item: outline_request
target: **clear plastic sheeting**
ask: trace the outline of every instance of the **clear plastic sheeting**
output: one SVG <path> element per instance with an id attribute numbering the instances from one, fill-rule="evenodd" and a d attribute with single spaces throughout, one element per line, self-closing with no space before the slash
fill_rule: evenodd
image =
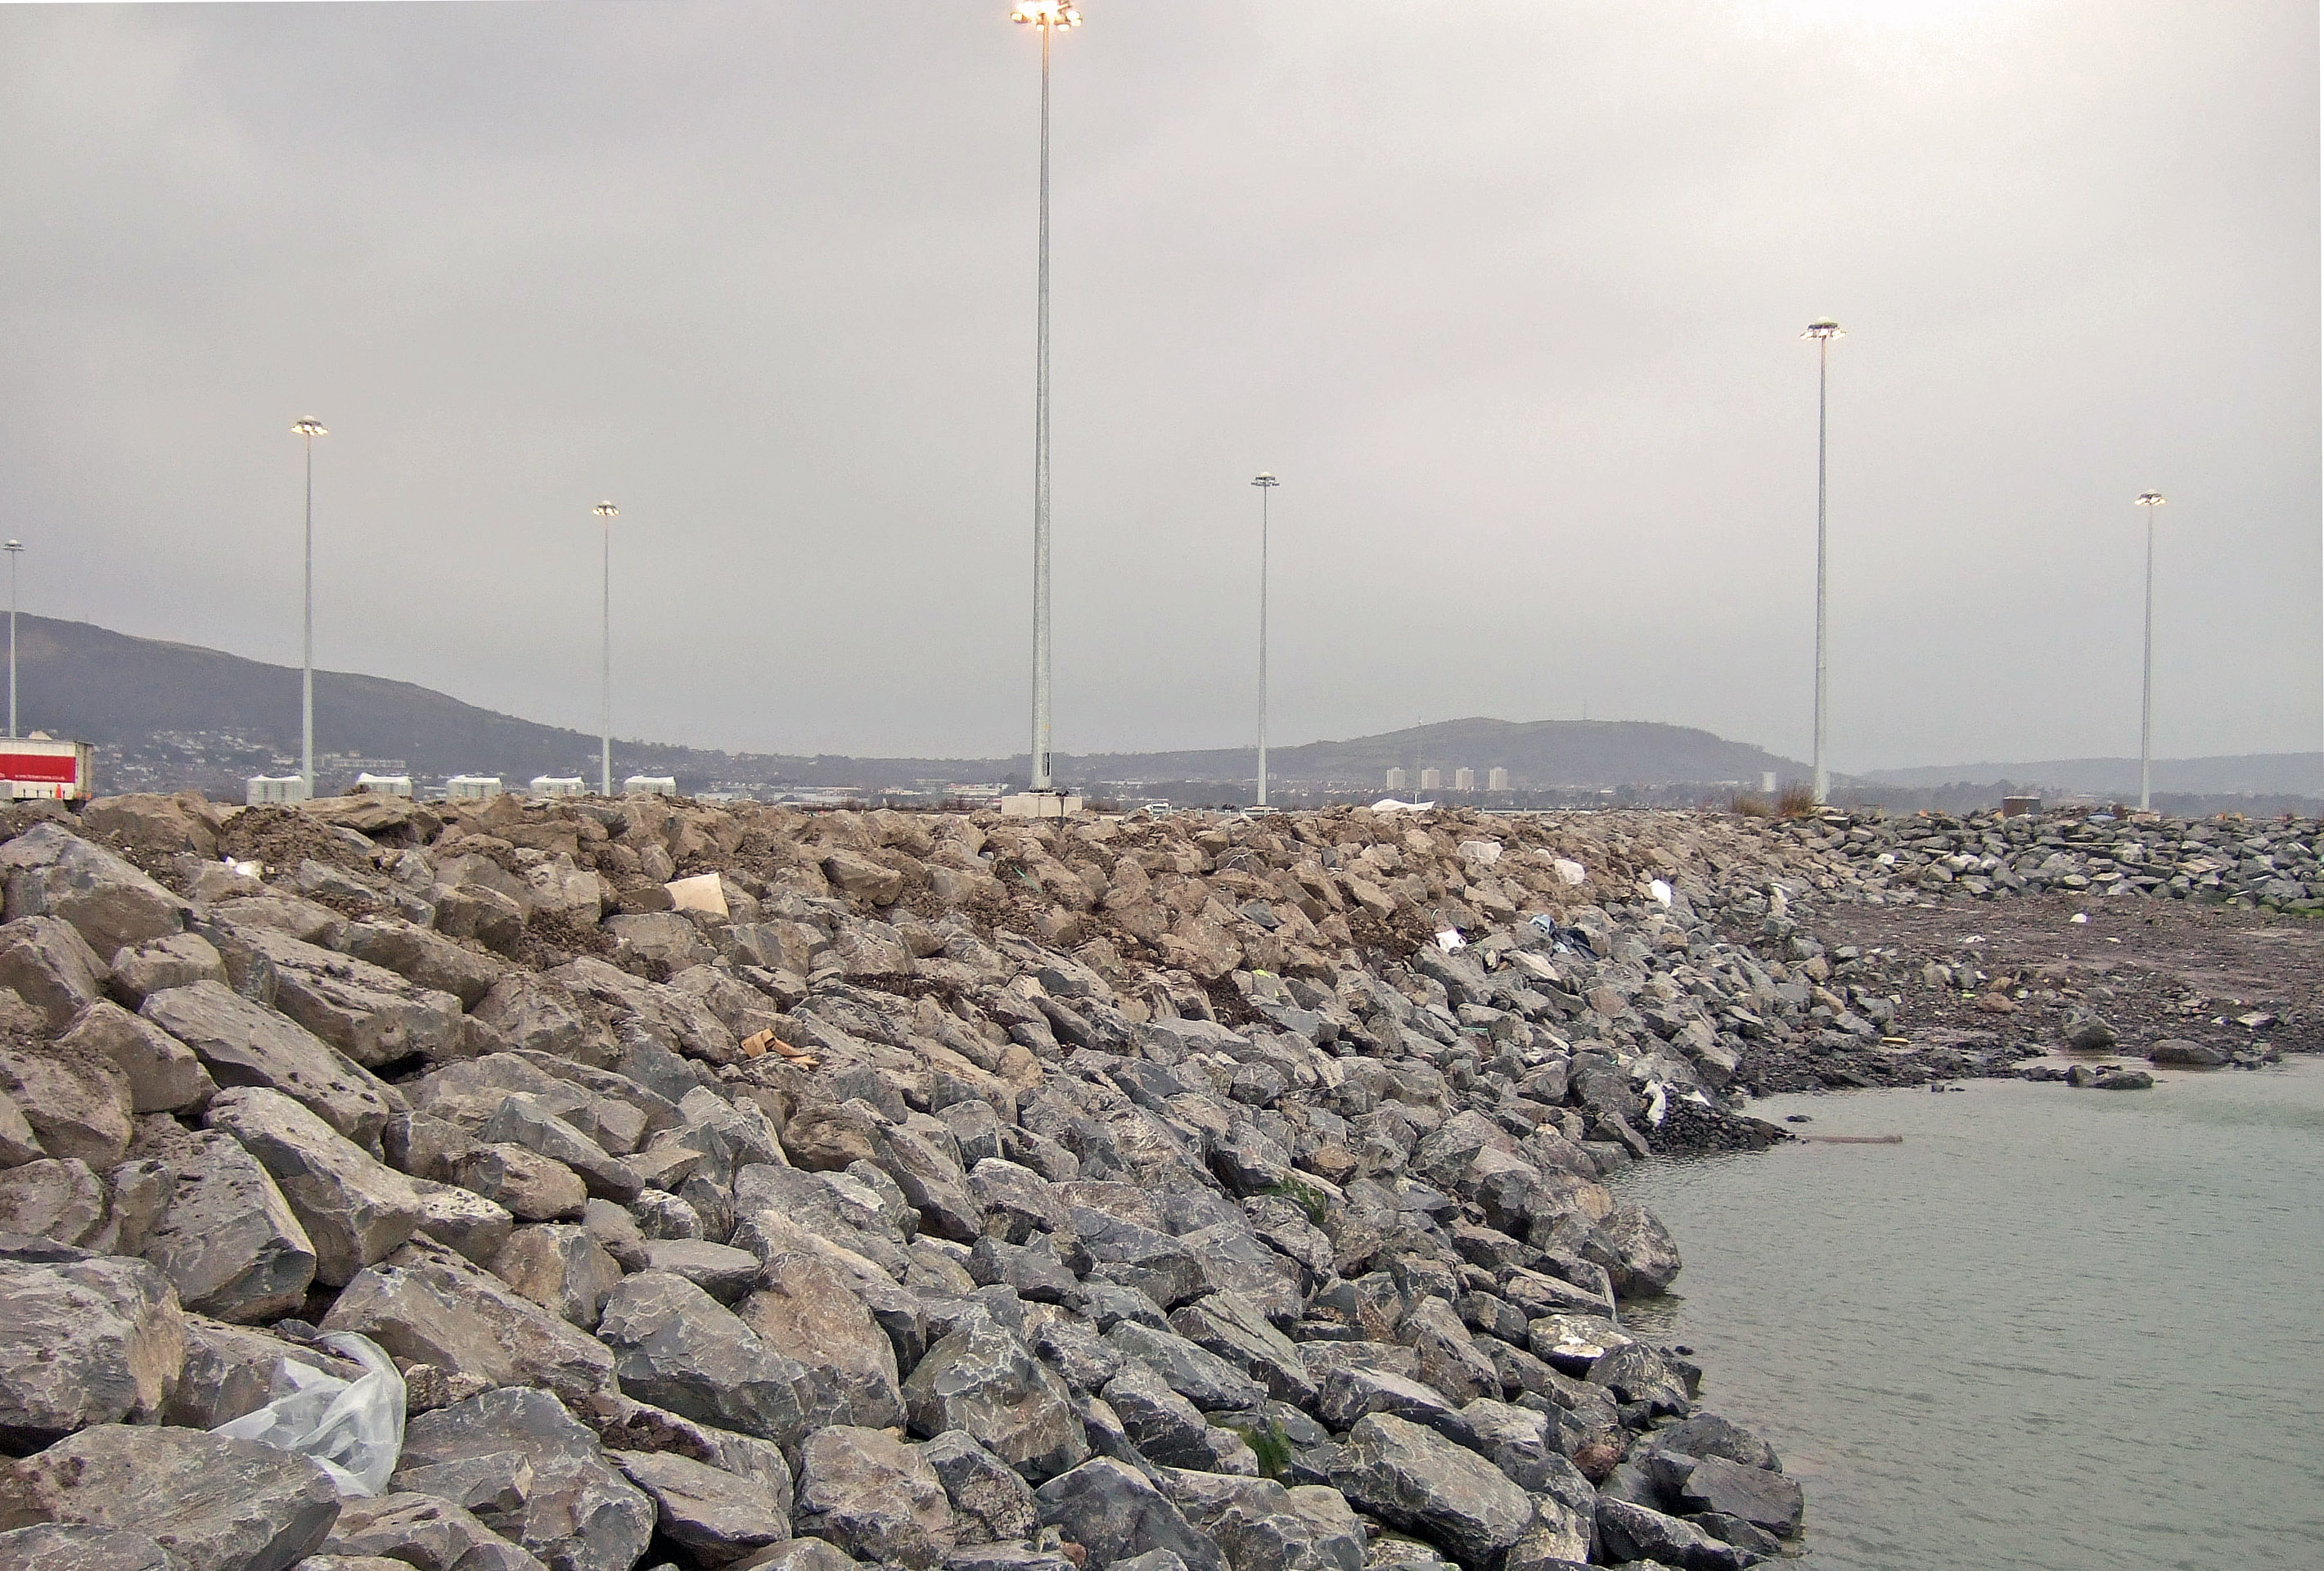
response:
<path id="1" fill-rule="evenodd" d="M 1503 844 L 1497 841 L 1471 840 L 1460 842 L 1458 849 L 1462 857 L 1481 866 L 1489 868 L 1499 861 L 1503 850 Z"/>
<path id="2" fill-rule="evenodd" d="M 342 1495 L 374 1497 L 384 1490 L 400 1456 L 406 1410 L 406 1384 L 392 1361 L 374 1342 L 354 1333 L 337 1333 L 319 1338 L 319 1344 L 359 1364 L 364 1373 L 351 1382 L 286 1358 L 277 1371 L 272 1399 L 263 1407 L 209 1431 L 222 1438 L 253 1440 L 313 1458 L 326 1469 Z"/>

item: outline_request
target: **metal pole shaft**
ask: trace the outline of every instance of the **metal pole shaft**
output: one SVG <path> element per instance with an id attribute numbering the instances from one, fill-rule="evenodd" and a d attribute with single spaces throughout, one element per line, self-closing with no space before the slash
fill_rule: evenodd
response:
<path id="1" fill-rule="evenodd" d="M 18 552 L 11 551 L 11 606 L 9 624 L 9 673 L 8 738 L 13 740 L 18 738 L 17 697 L 16 627 L 18 598 Z"/>
<path id="2" fill-rule="evenodd" d="M 1814 802 L 1820 806 L 1828 801 L 1829 788 L 1826 751 L 1828 677 L 1826 585 L 1827 520 L 1827 408 L 1829 338 L 1819 338 L 1818 512 L 1815 643 L 1816 648 L 1813 774 L 1812 789 Z"/>
<path id="3" fill-rule="evenodd" d="M 2144 510 L 2147 516 L 2146 561 L 2141 737 L 2141 783 L 2139 806 L 2142 813 L 2151 810 L 2151 735 L 2153 605 L 2154 510 L 2151 505 Z"/>
<path id="4" fill-rule="evenodd" d="M 304 436 L 306 479 L 305 528 L 305 570 L 302 672 L 302 727 L 301 775 L 306 796 L 312 798 L 315 789 L 313 753 L 313 684 L 312 634 L 313 620 L 312 436 Z"/>
<path id="5" fill-rule="evenodd" d="M 609 515 L 603 519 L 603 583 L 601 613 L 601 795 L 611 796 L 610 752 L 610 551 L 611 519 Z"/>
<path id="6" fill-rule="evenodd" d="M 1268 804 L 1267 724 L 1268 697 L 1268 487 L 1261 487 L 1262 507 L 1262 533 L 1261 570 L 1258 780 L 1257 805 L 1263 807 Z"/>
<path id="7" fill-rule="evenodd" d="M 1054 788 L 1051 769 L 1051 668 L 1049 434 L 1049 198 L 1050 51 L 1052 26 L 1041 25 L 1041 88 L 1037 335 L 1037 379 L 1035 507 L 1035 662 L 1029 789 L 1038 793 Z"/>

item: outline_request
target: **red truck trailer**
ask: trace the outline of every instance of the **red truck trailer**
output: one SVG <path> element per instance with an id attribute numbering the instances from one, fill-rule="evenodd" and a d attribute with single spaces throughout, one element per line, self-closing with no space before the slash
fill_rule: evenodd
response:
<path id="1" fill-rule="evenodd" d="M 0 799 L 45 798 L 64 801 L 85 801 L 93 795 L 94 749 L 92 743 L 52 740 L 38 732 L 27 740 L 0 740 Z"/>

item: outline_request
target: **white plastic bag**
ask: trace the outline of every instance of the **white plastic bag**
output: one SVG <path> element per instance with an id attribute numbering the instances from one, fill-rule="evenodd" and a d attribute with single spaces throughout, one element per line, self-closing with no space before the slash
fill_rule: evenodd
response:
<path id="1" fill-rule="evenodd" d="M 285 1359 L 277 1374 L 272 1400 L 259 1409 L 211 1430 L 219 1437 L 254 1440 L 311 1457 L 326 1469 L 343 1495 L 375 1496 L 384 1489 L 401 1454 L 406 1408 L 405 1383 L 392 1359 L 373 1341 L 354 1333 L 337 1333 L 320 1338 L 322 1344 L 361 1365 L 365 1373 L 350 1383 L 294 1360 Z"/>

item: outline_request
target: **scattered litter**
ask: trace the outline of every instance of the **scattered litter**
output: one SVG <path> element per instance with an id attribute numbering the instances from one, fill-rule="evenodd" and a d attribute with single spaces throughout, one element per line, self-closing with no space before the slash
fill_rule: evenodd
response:
<path id="1" fill-rule="evenodd" d="M 1649 1081 L 1650 1101 L 1646 1115 L 1650 1125 L 1658 1128 L 1665 1120 L 1667 1111 L 1668 1098 L 1665 1085 L 1659 1080 Z"/>
<path id="2" fill-rule="evenodd" d="M 406 1407 L 406 1385 L 393 1361 L 373 1341 L 351 1332 L 321 1337 L 318 1343 L 359 1364 L 365 1373 L 350 1382 L 290 1359 L 281 1360 L 272 1382 L 273 1397 L 264 1406 L 209 1431 L 222 1438 L 252 1440 L 312 1458 L 325 1469 L 343 1495 L 376 1496 L 385 1488 L 401 1453 Z"/>
<path id="3" fill-rule="evenodd" d="M 1391 797 L 1385 797 L 1372 804 L 1372 812 L 1422 812 L 1431 810 L 1435 806 L 1434 801 L 1420 802 L 1406 802 Z"/>
<path id="4" fill-rule="evenodd" d="M 2122 942 L 2119 938 L 2107 935 L 2102 935 L 2103 941 L 2111 943 L 2120 944 Z"/>
<path id="5" fill-rule="evenodd" d="M 770 1028 L 764 1028 L 743 1039 L 737 1046 L 747 1058 L 759 1058 L 770 1050 L 805 1069 L 815 1069 L 817 1061 L 812 1053 L 786 1042 L 775 1034 Z"/>
<path id="6" fill-rule="evenodd" d="M 2087 913 L 2077 912 L 2069 920 L 2071 924 L 2087 924 L 2089 921 L 2089 916 Z"/>
<path id="7" fill-rule="evenodd" d="M 1466 947 L 1466 942 L 1456 929 L 1447 928 L 1437 932 L 1434 936 L 1441 951 L 1450 953 Z"/>
<path id="8" fill-rule="evenodd" d="M 1458 850 L 1462 856 L 1487 867 L 1494 865 L 1502 854 L 1503 847 L 1499 841 L 1461 841 Z"/>
<path id="9" fill-rule="evenodd" d="M 675 880 L 666 884 L 665 887 L 670 895 L 677 911 L 699 911 L 722 919 L 728 918 L 729 911 L 719 874 L 708 873 Z"/>
<path id="10" fill-rule="evenodd" d="M 1648 892 L 1656 902 L 1665 908 L 1670 907 L 1673 902 L 1674 893 L 1671 886 L 1665 879 L 1655 878 L 1648 885 Z"/>
<path id="11" fill-rule="evenodd" d="M 221 859 L 225 866 L 233 872 L 241 876 L 255 878 L 263 878 L 265 875 L 263 864 L 257 860 L 238 860 L 228 854 Z"/>
<path id="12" fill-rule="evenodd" d="M 1909 1046 L 1910 1043 L 1908 1038 L 1901 1036 L 1883 1036 L 1880 1040 L 1881 1044 L 1886 1046 Z"/>

